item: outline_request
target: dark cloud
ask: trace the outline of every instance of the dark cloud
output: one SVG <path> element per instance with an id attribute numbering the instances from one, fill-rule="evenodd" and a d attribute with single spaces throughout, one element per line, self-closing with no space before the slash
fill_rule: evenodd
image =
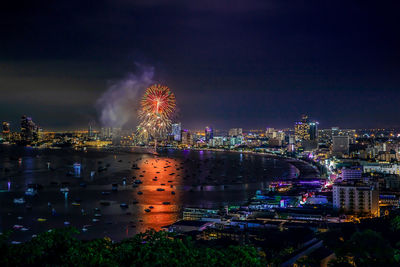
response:
<path id="1" fill-rule="evenodd" d="M 96 119 L 96 100 L 108 89 L 110 84 L 136 72 L 135 61 L 155 68 L 154 80 L 168 84 L 176 94 L 180 110 L 180 118 L 186 127 L 200 127 L 211 124 L 216 128 L 236 126 L 251 127 L 280 127 L 291 126 L 301 113 L 306 112 L 320 121 L 324 128 L 333 124 L 345 127 L 399 126 L 398 115 L 400 56 L 399 1 L 380 3 L 373 1 L 263 1 L 259 0 L 229 1 L 140 0 L 74 1 L 28 1 L 24 3 L 12 1 L 3 4 L 0 10 L 0 26 L 2 34 L 0 45 L 0 65 L 1 119 L 17 121 L 21 113 L 30 114 L 43 125 L 50 127 L 86 127 L 88 122 Z"/>

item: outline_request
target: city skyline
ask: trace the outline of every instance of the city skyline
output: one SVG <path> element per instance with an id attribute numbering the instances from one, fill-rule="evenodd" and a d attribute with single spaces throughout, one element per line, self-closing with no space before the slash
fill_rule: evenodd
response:
<path id="1" fill-rule="evenodd" d="M 5 30 L 0 45 L 0 84 L 2 121 L 16 122 L 22 114 L 29 114 L 45 128 L 58 129 L 85 128 L 91 122 L 99 122 L 100 108 L 98 103 L 110 88 L 129 86 L 132 76 L 138 76 L 142 68 L 149 68 L 153 71 L 146 79 L 165 84 L 175 92 L 181 122 L 189 128 L 202 128 L 206 125 L 216 125 L 227 130 L 232 127 L 255 128 L 273 127 L 280 128 L 290 127 L 300 114 L 306 113 L 320 121 L 322 129 L 335 126 L 347 128 L 399 127 L 398 114 L 399 54 L 398 3 L 393 1 L 384 6 L 378 6 L 372 1 L 350 3 L 342 1 L 328 3 L 295 1 L 291 3 L 253 1 L 237 1 L 228 5 L 206 1 L 202 3 L 182 3 L 178 1 L 142 1 L 131 3 L 124 1 L 100 2 L 94 7 L 82 3 L 60 2 L 55 5 L 37 2 L 21 6 L 8 2 L 0 12 L 0 21 Z M 126 112 L 134 112 L 137 108 L 134 102 L 138 94 L 130 94 L 128 99 L 133 102 Z M 134 127 L 135 120 L 130 120 L 127 127 Z"/>

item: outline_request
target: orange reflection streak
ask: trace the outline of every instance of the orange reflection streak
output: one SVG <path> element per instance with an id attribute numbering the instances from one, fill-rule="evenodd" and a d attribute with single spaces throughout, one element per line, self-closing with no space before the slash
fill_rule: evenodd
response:
<path id="1" fill-rule="evenodd" d="M 155 157 L 151 158 L 150 157 L 141 160 L 138 164 L 140 170 L 136 170 L 134 175 L 143 182 L 134 192 L 134 198 L 139 201 L 138 208 L 138 220 L 143 220 L 137 224 L 137 231 L 142 232 L 151 228 L 159 230 L 164 226 L 174 223 L 180 216 L 179 212 L 181 204 L 180 199 L 181 192 L 175 187 L 181 185 L 183 172 L 180 163 L 183 162 L 179 159 L 175 159 Z M 137 191 L 142 191 L 144 195 L 137 195 Z M 165 190 L 163 191 L 156 191 L 160 188 Z M 146 212 L 145 209 L 150 209 L 150 212 Z M 175 191 L 175 196 L 170 192 Z M 143 175 L 143 177 L 139 177 L 139 175 Z M 152 209 L 148 208 L 152 205 Z M 158 179 L 155 181 L 152 179 Z"/>

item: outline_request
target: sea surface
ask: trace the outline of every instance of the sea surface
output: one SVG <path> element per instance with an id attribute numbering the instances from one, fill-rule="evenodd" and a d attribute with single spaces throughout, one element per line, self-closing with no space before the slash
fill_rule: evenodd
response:
<path id="1" fill-rule="evenodd" d="M 98 150 L 78 151 L 71 149 L 40 149 L 2 145 L 0 151 L 0 233 L 19 225 L 27 229 L 14 231 L 10 239 L 21 242 L 28 240 L 34 235 L 47 230 L 69 226 L 88 229 L 78 237 L 85 239 L 107 236 L 114 240 L 120 240 L 151 228 L 158 230 L 180 219 L 182 207 L 196 207 L 219 208 L 225 206 L 240 205 L 246 203 L 258 190 L 266 187 L 269 180 L 294 179 L 301 175 L 315 175 L 313 169 L 304 162 L 289 160 L 271 156 L 241 153 L 191 150 L 163 150 L 157 155 Z M 39 184 L 43 186 L 36 196 L 26 196 L 25 191 L 28 184 Z M 59 189 L 65 184 L 69 189 L 67 197 Z M 13 199 L 24 197 L 24 204 L 15 204 Z M 112 191 L 112 184 L 118 184 L 118 191 Z M 135 180 L 143 182 L 136 187 L 132 186 Z M 121 203 L 127 203 L 129 208 L 120 208 Z M 39 217 L 46 221 L 38 221 Z"/>

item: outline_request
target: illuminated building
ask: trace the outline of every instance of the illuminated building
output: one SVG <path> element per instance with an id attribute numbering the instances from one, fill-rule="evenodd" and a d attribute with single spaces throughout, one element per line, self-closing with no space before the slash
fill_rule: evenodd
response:
<path id="1" fill-rule="evenodd" d="M 309 122 L 309 132 L 310 140 L 315 141 L 313 140 L 318 140 L 318 122 Z"/>
<path id="2" fill-rule="evenodd" d="M 357 215 L 366 215 L 374 217 L 379 217 L 379 191 L 375 187 L 360 183 L 342 183 L 340 184 L 333 184 L 333 207 L 346 214 Z"/>
<path id="3" fill-rule="evenodd" d="M 88 137 L 93 137 L 93 132 L 92 125 L 89 125 L 88 130 Z"/>
<path id="4" fill-rule="evenodd" d="M 7 122 L 3 122 L 2 125 L 2 134 L 3 140 L 7 142 L 8 140 L 9 142 L 11 134 L 10 131 L 10 124 Z"/>
<path id="5" fill-rule="evenodd" d="M 332 127 L 331 130 L 331 136 L 338 136 L 340 131 L 339 128 L 340 127 Z"/>
<path id="6" fill-rule="evenodd" d="M 111 139 L 112 137 L 112 128 L 108 127 L 103 127 L 102 129 L 101 127 L 100 134 L 101 139 Z"/>
<path id="7" fill-rule="evenodd" d="M 363 170 L 362 166 L 357 166 L 349 168 L 344 167 L 341 171 L 342 175 L 342 179 L 345 181 L 350 180 L 360 180 L 362 176 Z"/>
<path id="8" fill-rule="evenodd" d="M 207 142 L 212 139 L 213 139 L 213 130 L 212 128 L 207 126 L 205 129 L 205 141 Z"/>
<path id="9" fill-rule="evenodd" d="M 195 208 L 185 208 L 183 211 L 183 220 L 201 220 L 204 218 L 208 218 L 215 217 L 218 215 L 219 211 L 217 209 L 213 209 Z"/>
<path id="10" fill-rule="evenodd" d="M 184 129 L 186 130 L 182 130 L 181 133 L 182 140 L 182 144 L 187 145 L 193 145 L 193 135 L 188 131 L 190 130 Z"/>
<path id="11" fill-rule="evenodd" d="M 300 121 L 295 122 L 295 136 L 298 141 L 310 140 L 310 132 L 309 134 L 310 127 L 308 117 L 307 115 L 303 115 L 302 118 L 302 120 Z"/>
<path id="12" fill-rule="evenodd" d="M 178 142 L 182 140 L 181 131 L 182 130 L 181 127 L 181 123 L 174 123 L 176 124 L 172 124 L 172 130 L 171 135 L 173 136 L 173 140 Z"/>
<path id="13" fill-rule="evenodd" d="M 21 118 L 21 140 L 25 142 L 25 143 L 29 143 L 38 139 L 38 135 L 37 130 L 38 128 L 32 120 L 31 118 L 24 115 Z"/>
<path id="14" fill-rule="evenodd" d="M 229 136 L 241 136 L 243 133 L 242 128 L 233 128 L 229 130 Z"/>

